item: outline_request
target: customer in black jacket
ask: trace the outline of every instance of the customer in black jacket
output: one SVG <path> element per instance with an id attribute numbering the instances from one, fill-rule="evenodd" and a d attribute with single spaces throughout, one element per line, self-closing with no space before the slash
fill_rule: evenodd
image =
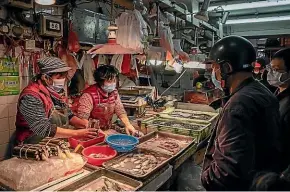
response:
<path id="1" fill-rule="evenodd" d="M 249 41 L 241 37 L 235 36 L 230 36 L 224 38 L 216 43 L 211 50 L 209 57 L 213 62 L 213 67 L 212 80 L 216 87 L 224 90 L 228 97 L 216 125 L 213 130 L 205 156 L 201 178 L 203 186 L 207 190 L 241 190 L 248 190 L 256 173 L 266 170 L 269 171 L 280 171 L 279 162 L 280 158 L 280 144 L 279 137 L 280 133 L 279 118 L 279 105 L 277 100 L 273 94 L 263 85 L 252 77 L 252 67 L 256 59 L 255 49 Z"/>
<path id="2" fill-rule="evenodd" d="M 268 59 L 267 59 L 264 57 L 258 57 L 256 61 L 253 72 L 253 77 L 264 85 L 273 93 L 277 90 L 276 89 L 275 87 L 270 85 L 267 80 L 267 76 L 268 70 L 267 72 L 266 66 L 269 64 Z"/>
<path id="3" fill-rule="evenodd" d="M 269 83 L 270 84 L 276 87 L 278 87 L 276 93 L 276 95 L 279 101 L 280 107 L 279 109 L 280 113 L 281 124 L 283 131 L 283 137 L 284 145 L 285 145 L 283 158 L 284 162 L 286 165 L 290 164 L 290 151 L 289 153 L 290 145 L 290 48 L 286 48 L 288 49 L 283 49 L 275 53 L 273 57 L 272 58 L 271 64 L 268 68 L 269 73 L 268 71 L 267 79 Z"/>

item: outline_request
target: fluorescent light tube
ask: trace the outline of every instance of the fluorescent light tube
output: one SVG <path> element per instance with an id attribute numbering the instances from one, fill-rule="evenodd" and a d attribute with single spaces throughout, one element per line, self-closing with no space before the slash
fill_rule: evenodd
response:
<path id="1" fill-rule="evenodd" d="M 263 1 L 248 3 L 233 4 L 229 5 L 217 6 L 212 6 L 208 8 L 208 11 L 213 11 L 215 9 L 220 8 L 226 11 L 242 10 L 245 9 L 261 8 L 268 7 L 279 6 L 290 5 L 290 0 L 277 0 L 275 1 Z"/>
<path id="2" fill-rule="evenodd" d="M 285 21 L 290 20 L 290 16 L 281 16 L 277 17 L 271 17 L 257 18 L 241 19 L 231 20 L 227 20 L 226 25 L 240 24 L 247 23 L 258 23 L 278 21 Z"/>
<path id="3" fill-rule="evenodd" d="M 36 3 L 40 5 L 51 5 L 55 4 L 56 0 L 35 0 L 35 4 Z"/>

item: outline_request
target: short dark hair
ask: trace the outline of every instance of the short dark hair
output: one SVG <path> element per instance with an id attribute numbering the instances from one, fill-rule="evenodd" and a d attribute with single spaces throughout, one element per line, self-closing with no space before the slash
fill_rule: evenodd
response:
<path id="1" fill-rule="evenodd" d="M 286 67 L 288 72 L 290 69 L 290 48 L 284 48 L 286 49 L 282 49 L 277 52 L 273 55 L 272 59 L 283 59 Z"/>
<path id="2" fill-rule="evenodd" d="M 102 65 L 96 69 L 94 73 L 94 78 L 96 82 L 99 86 L 101 86 L 103 85 L 105 80 L 110 80 L 116 77 L 118 77 L 119 73 L 118 69 L 115 67 L 111 65 Z"/>

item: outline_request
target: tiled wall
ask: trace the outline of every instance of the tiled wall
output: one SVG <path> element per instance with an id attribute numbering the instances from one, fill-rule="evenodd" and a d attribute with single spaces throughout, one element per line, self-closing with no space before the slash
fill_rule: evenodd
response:
<path id="1" fill-rule="evenodd" d="M 17 105 L 18 95 L 14 95 L 16 96 L 1 96 L 0 99 L 0 159 L 2 159 L 6 158 L 10 156 L 10 147 L 12 143 L 13 139 L 13 135 L 15 132 L 15 122 Z"/>
<path id="2" fill-rule="evenodd" d="M 13 95 L 11 96 L 0 96 L 0 161 L 4 159 L 9 158 L 11 154 L 11 147 L 13 143 L 14 140 L 13 135 L 15 132 L 15 123 L 17 108 L 17 104 L 19 95 Z M 20 73 L 20 86 L 21 90 L 27 85 L 29 81 L 29 77 L 27 76 L 27 72 L 26 74 L 22 73 L 21 75 Z M 0 57 L 3 57 L 3 52 L 4 48 L 3 45 L 0 45 Z M 16 55 L 20 53 L 20 49 L 16 47 Z"/>

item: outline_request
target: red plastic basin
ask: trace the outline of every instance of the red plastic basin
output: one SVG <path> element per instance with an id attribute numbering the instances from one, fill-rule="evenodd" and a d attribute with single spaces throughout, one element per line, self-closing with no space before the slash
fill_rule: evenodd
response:
<path id="1" fill-rule="evenodd" d="M 108 146 L 90 146 L 92 147 L 85 148 L 82 152 L 83 156 L 84 156 L 88 159 L 88 163 L 95 166 L 102 166 L 103 163 L 107 161 L 112 159 L 117 156 L 117 151 Z M 110 157 L 104 158 L 95 158 L 90 156 L 91 154 L 95 154 L 93 153 L 97 154 L 101 154 L 109 156 Z"/>
<path id="2" fill-rule="evenodd" d="M 83 146 L 84 148 L 100 143 L 104 141 L 105 137 L 105 135 L 103 133 L 99 132 L 99 136 L 95 138 L 91 138 L 77 137 L 72 137 L 68 139 L 70 144 L 71 148 L 76 148 L 79 144 Z M 81 141 L 84 140 L 86 141 Z"/>

